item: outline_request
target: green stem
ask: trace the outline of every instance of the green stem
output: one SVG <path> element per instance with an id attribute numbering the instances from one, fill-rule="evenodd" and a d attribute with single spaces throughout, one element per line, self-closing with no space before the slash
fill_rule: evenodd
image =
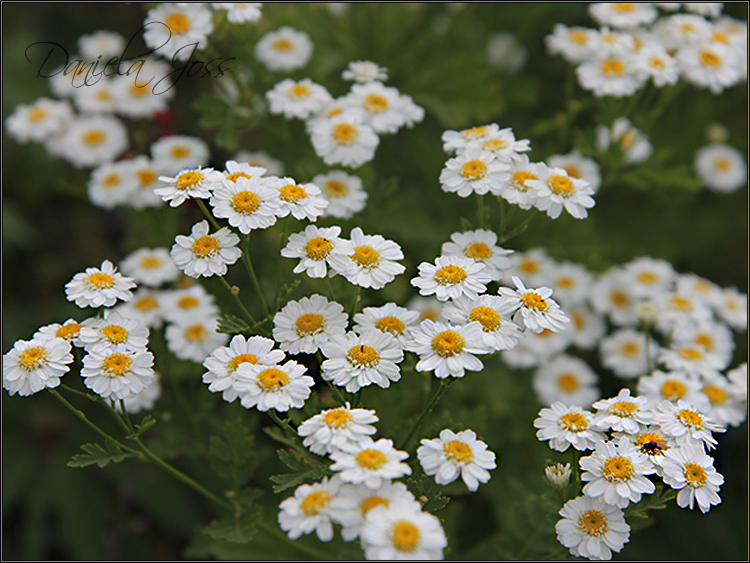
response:
<path id="1" fill-rule="evenodd" d="M 205 216 L 209 221 L 215 230 L 219 230 L 221 227 L 213 216 L 207 208 L 204 202 L 200 198 L 195 198 L 194 200 Z"/>
<path id="2" fill-rule="evenodd" d="M 242 257 L 254 286 L 264 312 L 265 318 L 270 318 L 269 310 L 262 292 L 261 287 L 253 267 L 251 259 L 248 251 L 249 249 L 249 232 L 245 237 L 245 242 Z"/>
<path id="3" fill-rule="evenodd" d="M 269 415 L 283 430 L 291 432 L 292 434 L 296 436 L 297 432 L 291 425 L 288 419 L 282 421 L 274 409 L 270 409 L 267 411 Z"/>
<path id="4" fill-rule="evenodd" d="M 485 215 L 484 217 L 485 207 L 483 201 L 484 196 L 481 194 L 477 194 L 477 219 L 480 230 L 485 228 Z"/>
<path id="5" fill-rule="evenodd" d="M 455 378 L 452 377 L 440 380 L 440 384 L 434 393 L 432 397 L 415 423 L 407 435 L 405 439 L 402 440 L 398 447 L 399 449 L 407 447 L 413 435 L 423 423 L 428 414 L 430 414 L 437 404 L 442 396 L 450 385 L 455 381 Z"/>
<path id="6" fill-rule="evenodd" d="M 247 309 L 243 303 L 240 299 L 239 296 L 232 288 L 224 278 L 223 276 L 218 276 L 222 283 L 233 297 L 238 305 L 251 323 L 255 326 L 256 321 L 252 315 Z"/>
<path id="7" fill-rule="evenodd" d="M 329 292 L 329 296 L 331 300 L 332 301 L 336 301 L 335 296 L 335 295 L 332 283 L 332 279 L 330 276 L 326 276 L 327 280 L 328 288 Z"/>
<path id="8" fill-rule="evenodd" d="M 537 212 L 534 210 L 522 223 L 515 228 L 508 234 L 504 234 L 497 244 L 502 244 L 522 233 L 526 229 L 533 218 L 537 216 Z"/>
<path id="9" fill-rule="evenodd" d="M 277 253 L 277 258 L 278 262 L 274 295 L 272 304 L 275 314 L 280 308 L 278 303 L 281 284 L 282 266 L 284 261 L 281 255 L 281 251 L 284 247 L 287 236 L 287 231 L 290 214 L 285 217 L 282 222 L 282 231 L 279 243 L 279 249 Z"/>
<path id="10" fill-rule="evenodd" d="M 123 418 L 131 434 L 135 434 L 135 430 L 130 419 L 123 399 L 119 399 L 119 403 L 121 411 L 121 415 Z"/>

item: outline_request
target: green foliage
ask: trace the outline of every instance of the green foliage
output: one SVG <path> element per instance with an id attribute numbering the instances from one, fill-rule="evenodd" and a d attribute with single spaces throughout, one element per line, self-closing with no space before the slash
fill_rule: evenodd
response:
<path id="1" fill-rule="evenodd" d="M 288 468 L 292 469 L 293 473 L 274 475 L 269 479 L 275 484 L 273 487 L 273 492 L 278 493 L 307 482 L 313 482 L 320 479 L 329 473 L 327 466 L 315 460 L 307 453 L 294 450 L 285 450 L 279 449 L 278 454 L 279 458 Z"/>
<path id="2" fill-rule="evenodd" d="M 87 454 L 75 454 L 67 464 L 70 467 L 85 467 L 96 464 L 100 467 L 105 467 L 111 462 L 118 463 L 129 457 L 133 457 L 133 454 L 123 451 L 114 440 L 106 439 L 104 447 L 96 443 L 82 445 L 81 448 Z"/>

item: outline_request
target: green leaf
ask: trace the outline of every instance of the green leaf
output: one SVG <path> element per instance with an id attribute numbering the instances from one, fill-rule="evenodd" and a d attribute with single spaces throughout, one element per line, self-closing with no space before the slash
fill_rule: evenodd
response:
<path id="1" fill-rule="evenodd" d="M 328 472 L 328 468 L 324 465 L 316 460 L 312 460 L 308 457 L 294 450 L 278 450 L 278 454 L 281 461 L 288 467 L 293 470 L 293 473 L 276 475 L 269 477 L 274 484 L 273 491 L 277 493 L 309 481 L 315 481 L 325 476 Z"/>
<path id="2" fill-rule="evenodd" d="M 439 494 L 443 487 L 437 484 L 434 479 L 423 474 L 418 478 L 409 478 L 406 482 L 407 486 L 412 492 L 422 505 L 423 510 L 429 512 L 434 512 L 445 508 L 450 501 L 450 497 L 440 496 Z"/>
<path id="3" fill-rule="evenodd" d="M 84 467 L 96 464 L 100 467 L 104 467 L 111 462 L 117 463 L 128 457 L 133 457 L 133 454 L 124 452 L 114 441 L 107 439 L 105 442 L 105 448 L 96 443 L 82 445 L 81 448 L 87 454 L 75 454 L 67 464 L 70 467 Z"/>
<path id="4" fill-rule="evenodd" d="M 228 515 L 218 520 L 214 521 L 203 529 L 205 533 L 215 540 L 224 540 L 236 543 L 246 543 L 252 540 L 257 530 L 257 526 L 261 519 L 262 513 L 259 507 L 252 507 L 247 510 Z"/>
<path id="5" fill-rule="evenodd" d="M 222 436 L 210 436 L 207 455 L 210 466 L 217 474 L 229 483 L 233 490 L 237 490 L 246 484 L 253 475 L 258 465 L 258 458 L 256 453 L 255 440 L 249 429 L 238 420 L 233 421 L 225 421 L 222 427 Z"/>
<path id="6" fill-rule="evenodd" d="M 216 332 L 228 334 L 235 334 L 244 333 L 248 331 L 250 327 L 245 321 L 238 317 L 229 314 L 225 314 L 219 319 Z"/>
<path id="7" fill-rule="evenodd" d="M 158 421 L 151 415 L 146 415 L 140 424 L 135 425 L 136 432 L 128 437 L 131 438 L 135 438 L 140 436 Z"/>

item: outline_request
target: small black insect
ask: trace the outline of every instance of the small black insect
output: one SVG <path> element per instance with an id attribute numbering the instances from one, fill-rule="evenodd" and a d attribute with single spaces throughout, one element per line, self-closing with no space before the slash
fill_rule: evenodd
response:
<path id="1" fill-rule="evenodd" d="M 660 452 L 663 450 L 663 446 L 657 442 L 652 441 L 645 443 L 642 447 L 642 451 L 648 454 L 655 454 Z"/>

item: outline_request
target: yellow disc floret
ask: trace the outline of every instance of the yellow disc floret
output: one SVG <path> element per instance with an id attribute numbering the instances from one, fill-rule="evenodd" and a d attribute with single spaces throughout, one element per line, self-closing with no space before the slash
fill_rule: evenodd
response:
<path id="1" fill-rule="evenodd" d="M 119 353 L 114 353 L 105 358 L 102 365 L 102 370 L 108 377 L 121 377 L 130 372 L 132 365 L 132 360 L 127 354 L 117 352 Z"/>
<path id="2" fill-rule="evenodd" d="M 687 387 L 683 382 L 676 380 L 668 380 L 662 385 L 661 394 L 665 399 L 672 401 L 676 401 L 684 397 L 688 391 Z"/>
<path id="3" fill-rule="evenodd" d="M 380 357 L 377 351 L 373 347 L 366 345 L 358 345 L 349 349 L 347 356 L 347 360 L 356 367 L 368 368 L 376 366 L 380 362 Z"/>
<path id="4" fill-rule="evenodd" d="M 462 336 L 457 332 L 450 330 L 446 330 L 436 335 L 432 340 L 432 347 L 436 354 L 445 358 L 455 356 L 461 353 L 465 347 L 465 342 Z"/>
<path id="5" fill-rule="evenodd" d="M 87 283 L 97 289 L 104 289 L 113 287 L 114 281 L 112 277 L 105 273 L 101 272 L 97 272 L 88 276 Z"/>
<path id="6" fill-rule="evenodd" d="M 632 464 L 629 459 L 621 456 L 616 456 L 607 459 L 604 463 L 602 470 L 603 477 L 610 482 L 622 482 L 627 481 L 632 477 L 634 472 Z"/>
<path id="7" fill-rule="evenodd" d="M 102 336 L 108 341 L 112 344 L 122 344 L 126 342 L 128 338 L 128 331 L 124 327 L 117 325 L 106 325 L 101 331 Z"/>
<path id="8" fill-rule="evenodd" d="M 453 265 L 448 265 L 438 269 L 434 274 L 434 278 L 437 283 L 445 286 L 459 284 L 465 280 L 467 276 L 466 272 L 460 267 Z"/>
<path id="9" fill-rule="evenodd" d="M 179 35 L 183 35 L 191 29 L 191 21 L 185 14 L 177 12 L 169 15 L 164 22 L 173 34 Z"/>
<path id="10" fill-rule="evenodd" d="M 277 368 L 269 368 L 260 372 L 257 377 L 259 386 L 264 390 L 268 392 L 277 391 L 288 384 L 289 378 L 285 372 Z"/>
<path id="11" fill-rule="evenodd" d="M 472 309 L 469 315 L 469 321 L 476 321 L 480 322 L 485 332 L 490 332 L 498 330 L 501 325 L 501 316 L 497 311 L 489 307 L 480 306 Z"/>
<path id="12" fill-rule="evenodd" d="M 98 130 L 90 130 L 85 133 L 82 138 L 83 142 L 87 145 L 93 147 L 100 145 L 106 140 L 106 135 L 104 131 Z"/>
<path id="13" fill-rule="evenodd" d="M 260 199 L 256 193 L 248 191 L 243 191 L 234 195 L 231 200 L 231 208 L 238 213 L 248 215 L 257 211 L 260 206 Z"/>
<path id="14" fill-rule="evenodd" d="M 558 387 L 567 393 L 571 393 L 577 390 L 580 386 L 578 378 L 574 373 L 570 372 L 564 372 L 559 374 L 557 380 Z"/>
<path id="15" fill-rule="evenodd" d="M 385 464 L 387 460 L 386 454 L 379 450 L 370 448 L 371 449 L 366 449 L 356 454 L 355 458 L 358 465 L 370 470 L 377 470 Z"/>
<path id="16" fill-rule="evenodd" d="M 45 347 L 39 346 L 34 346 L 27 349 L 20 353 L 18 359 L 18 366 L 25 371 L 30 372 L 39 369 L 47 363 L 49 355 Z"/>
<path id="17" fill-rule="evenodd" d="M 371 269 L 377 266 L 380 260 L 380 254 L 372 247 L 363 245 L 355 247 L 354 252 L 350 257 L 351 259 L 361 267 L 365 269 Z"/>
<path id="18" fill-rule="evenodd" d="M 301 186 L 293 184 L 289 184 L 280 188 L 280 199 L 288 203 L 296 203 L 301 200 L 307 198 L 307 194 L 305 190 Z"/>
<path id="19" fill-rule="evenodd" d="M 386 316 L 379 319 L 375 322 L 375 327 L 382 332 L 386 332 L 390 333 L 394 335 L 401 335 L 405 329 L 404 323 L 399 319 L 393 316 Z"/>
<path id="20" fill-rule="evenodd" d="M 347 425 L 354 418 L 346 408 L 341 407 L 339 408 L 330 410 L 322 417 L 326 425 L 333 428 L 341 428 Z"/>
<path id="21" fill-rule="evenodd" d="M 314 516 L 318 514 L 320 510 L 328 506 L 331 500 L 331 495 L 326 491 L 318 490 L 307 495 L 301 503 L 300 506 L 306 516 Z"/>
<path id="22" fill-rule="evenodd" d="M 541 312 L 545 312 L 549 309 L 549 305 L 545 299 L 538 294 L 534 292 L 527 292 L 521 295 L 520 299 L 522 306 L 528 309 L 532 309 Z"/>
<path id="23" fill-rule="evenodd" d="M 243 363 L 247 363 L 255 365 L 259 363 L 256 355 L 249 353 L 243 353 L 236 356 L 229 360 L 227 367 L 231 373 L 232 372 L 236 371 L 239 366 Z"/>
<path id="24" fill-rule="evenodd" d="M 372 113 L 380 113 L 388 110 L 389 106 L 387 99 L 379 94 L 371 93 L 365 98 L 364 106 L 366 110 Z"/>
<path id="25" fill-rule="evenodd" d="M 482 261 L 491 257 L 492 257 L 492 251 L 490 247 L 485 243 L 481 242 L 474 242 L 467 245 L 464 249 L 464 254 L 468 257 L 478 260 Z"/>
<path id="26" fill-rule="evenodd" d="M 606 515 L 596 510 L 590 510 L 581 515 L 578 521 L 578 525 L 581 530 L 589 536 L 600 537 L 608 532 L 608 523 Z"/>
<path id="27" fill-rule="evenodd" d="M 336 143 L 340 145 L 351 145 L 356 141 L 358 134 L 357 128 L 353 125 L 349 123 L 340 123 L 334 127 L 332 135 Z"/>
<path id="28" fill-rule="evenodd" d="M 296 320 L 295 325 L 297 333 L 301 336 L 313 335 L 323 331 L 325 326 L 324 318 L 320 315 L 313 313 L 305 313 Z"/>
<path id="29" fill-rule="evenodd" d="M 305 246 L 305 250 L 307 257 L 316 260 L 323 260 L 326 258 L 333 248 L 332 242 L 328 239 L 324 237 L 315 237 L 308 241 Z"/>
<path id="30" fill-rule="evenodd" d="M 695 488 L 699 488 L 705 485 L 707 481 L 707 475 L 704 468 L 698 464 L 690 462 L 691 463 L 686 463 L 683 470 L 685 479 L 688 481 L 689 485 Z"/>
<path id="31" fill-rule="evenodd" d="M 214 236 L 205 235 L 195 240 L 192 246 L 192 251 L 195 256 L 203 259 L 213 257 L 221 250 L 221 246 L 218 240 Z"/>
<path id="32" fill-rule="evenodd" d="M 577 433 L 588 429 L 589 425 L 585 417 L 581 413 L 571 412 L 560 417 L 559 422 L 566 430 Z"/>
<path id="33" fill-rule="evenodd" d="M 483 178 L 486 176 L 488 168 L 484 162 L 480 160 L 470 160 L 463 164 L 460 171 L 461 176 L 470 181 L 475 181 Z"/>
<path id="34" fill-rule="evenodd" d="M 204 180 L 204 175 L 197 171 L 188 171 L 179 175 L 176 180 L 175 183 L 176 188 L 180 190 L 186 190 L 190 188 L 194 187 L 198 185 Z"/>
<path id="35" fill-rule="evenodd" d="M 443 446 L 444 453 L 447 458 L 457 463 L 467 463 L 472 460 L 473 454 L 471 447 L 467 444 L 459 440 L 454 440 L 447 443 Z"/>
<path id="36" fill-rule="evenodd" d="M 564 197 L 568 197 L 575 192 L 575 187 L 573 182 L 568 176 L 558 175 L 551 175 L 547 181 L 547 185 L 554 194 Z"/>

